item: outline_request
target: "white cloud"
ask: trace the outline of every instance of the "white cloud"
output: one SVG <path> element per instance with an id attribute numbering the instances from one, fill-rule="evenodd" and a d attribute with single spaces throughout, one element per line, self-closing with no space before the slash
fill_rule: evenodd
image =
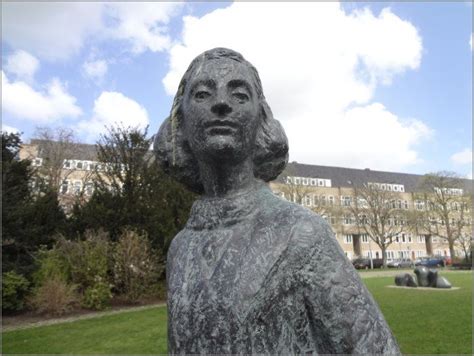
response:
<path id="1" fill-rule="evenodd" d="M 33 56 L 29 53 L 23 50 L 17 50 L 6 58 L 5 70 L 9 73 L 15 75 L 19 79 L 24 80 L 28 82 L 32 82 L 35 73 L 39 67 L 39 62 L 36 57 Z"/>
<path id="2" fill-rule="evenodd" d="M 389 84 L 393 77 L 407 70 L 417 69 L 420 65 L 422 50 L 422 41 L 416 28 L 387 9 L 376 16 L 368 10 L 345 13 L 338 3 L 251 3 L 237 2 L 224 9 L 220 9 L 199 18 L 189 16 L 184 18 L 182 42 L 173 45 L 170 51 L 170 69 L 163 81 L 167 93 L 174 95 L 180 79 L 192 59 L 203 51 L 216 47 L 228 47 L 238 51 L 257 67 L 262 80 L 266 97 L 276 118 L 281 121 L 288 135 L 290 144 L 290 159 L 308 163 L 393 170 L 399 170 L 421 161 L 415 149 L 417 143 L 430 136 L 431 130 L 419 120 L 402 120 L 379 103 L 371 103 L 375 91 L 380 84 Z"/>
<path id="3" fill-rule="evenodd" d="M 22 48 L 42 58 L 50 60 L 63 60 L 78 52 L 82 47 L 85 39 L 102 28 L 102 14 L 103 4 L 90 2 L 86 3 L 66 2 L 3 2 L 2 7 L 2 39 L 8 43 L 14 48 Z"/>
<path id="4" fill-rule="evenodd" d="M 87 136 L 88 141 L 96 139 L 100 133 L 104 132 L 106 128 L 118 125 L 128 126 L 136 128 L 145 128 L 149 123 L 148 113 L 145 108 L 135 101 L 118 92 L 102 92 L 98 98 L 94 101 L 93 116 L 90 120 L 85 120 L 78 123 L 78 130 Z"/>
<path id="5" fill-rule="evenodd" d="M 101 82 L 103 79 L 108 70 L 108 66 L 107 61 L 103 60 L 90 60 L 92 61 L 87 61 L 84 63 L 82 68 L 85 75 L 92 80 L 99 82 Z"/>
<path id="6" fill-rule="evenodd" d="M 23 119 L 30 120 L 36 123 L 50 123 L 66 117 L 75 118 L 81 115 L 82 111 L 76 104 L 76 98 L 70 95 L 58 79 L 53 79 L 43 90 L 36 90 L 26 83 L 22 81 L 11 82 L 2 70 L 2 110 L 18 118 Z"/>
<path id="7" fill-rule="evenodd" d="M 22 132 L 18 129 L 12 126 L 7 125 L 3 123 L 2 124 L 2 132 L 11 133 L 19 133 Z"/>
<path id="8" fill-rule="evenodd" d="M 468 148 L 465 148 L 465 149 L 452 155 L 451 159 L 455 164 L 464 165 L 468 164 L 472 164 L 472 149 Z"/>
<path id="9" fill-rule="evenodd" d="M 16 49 L 22 48 L 46 60 L 65 60 L 78 53 L 86 41 L 100 41 L 113 39 L 126 41 L 130 43 L 130 50 L 136 53 L 140 53 L 146 50 L 155 51 L 162 51 L 169 48 L 171 42 L 169 37 L 167 24 L 172 16 L 178 14 L 176 10 L 182 7 L 184 3 L 170 2 L 131 2 L 127 3 L 113 2 L 22 2 L 4 2 L 2 6 L 2 39 Z"/>
<path id="10" fill-rule="evenodd" d="M 107 5 L 107 13 L 117 24 L 108 28 L 108 35 L 113 38 L 129 41 L 132 47 L 132 52 L 139 53 L 149 50 L 153 52 L 163 51 L 169 48 L 171 41 L 168 32 L 167 25 L 172 15 L 176 14 L 178 9 L 182 7 L 184 3 L 170 2 L 161 2 L 155 3 L 149 2 L 145 3 L 125 2 L 114 2 Z"/>

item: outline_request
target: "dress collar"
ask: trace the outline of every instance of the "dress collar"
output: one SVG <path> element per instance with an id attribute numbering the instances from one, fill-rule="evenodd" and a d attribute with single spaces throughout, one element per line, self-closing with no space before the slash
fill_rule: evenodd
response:
<path id="1" fill-rule="evenodd" d="M 225 228 L 247 219 L 251 219 L 258 209 L 258 204 L 262 201 L 263 195 L 271 193 L 267 185 L 262 182 L 258 182 L 252 189 L 229 197 L 202 197 L 193 204 L 188 221 L 186 225 L 186 229 L 199 230 L 209 230 L 217 228 Z"/>

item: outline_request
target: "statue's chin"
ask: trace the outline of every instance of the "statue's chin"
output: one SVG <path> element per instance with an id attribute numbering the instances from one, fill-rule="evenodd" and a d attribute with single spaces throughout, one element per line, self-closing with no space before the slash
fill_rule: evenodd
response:
<path id="1" fill-rule="evenodd" d="M 214 161 L 230 163 L 231 162 L 237 162 L 247 158 L 245 157 L 251 154 L 245 150 L 241 141 L 230 135 L 214 135 L 206 138 L 205 142 L 201 143 L 199 151 L 199 155 L 209 161 L 209 158 Z"/>

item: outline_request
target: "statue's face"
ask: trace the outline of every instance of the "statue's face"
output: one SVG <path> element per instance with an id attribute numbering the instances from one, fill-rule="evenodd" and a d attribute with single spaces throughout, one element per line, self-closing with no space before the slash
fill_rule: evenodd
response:
<path id="1" fill-rule="evenodd" d="M 217 60 L 210 60 L 204 63 L 187 85 L 182 104 L 182 111 L 184 119 L 184 132 L 191 149 L 198 159 L 228 162 L 237 161 L 250 157 L 255 139 L 257 129 L 260 123 L 259 106 L 257 95 L 253 86 L 250 72 L 246 65 L 229 59 L 221 59 Z"/>

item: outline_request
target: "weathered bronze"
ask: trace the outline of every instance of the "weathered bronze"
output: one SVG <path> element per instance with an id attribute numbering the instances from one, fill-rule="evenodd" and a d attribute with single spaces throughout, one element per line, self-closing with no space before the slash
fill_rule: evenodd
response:
<path id="1" fill-rule="evenodd" d="M 281 125 L 274 118 L 264 96 L 257 70 L 238 53 L 224 48 L 215 48 L 196 57 L 181 80 L 169 118 L 162 124 L 154 145 L 157 157 L 165 171 L 202 196 L 194 203 L 187 225 L 174 239 L 168 252 L 167 265 L 169 337 L 168 351 L 172 354 L 355 354 L 400 354 L 398 346 L 379 309 L 335 239 L 330 227 L 322 218 L 309 210 L 275 196 L 265 183 L 277 177 L 285 167 L 288 157 L 287 139 Z"/>

